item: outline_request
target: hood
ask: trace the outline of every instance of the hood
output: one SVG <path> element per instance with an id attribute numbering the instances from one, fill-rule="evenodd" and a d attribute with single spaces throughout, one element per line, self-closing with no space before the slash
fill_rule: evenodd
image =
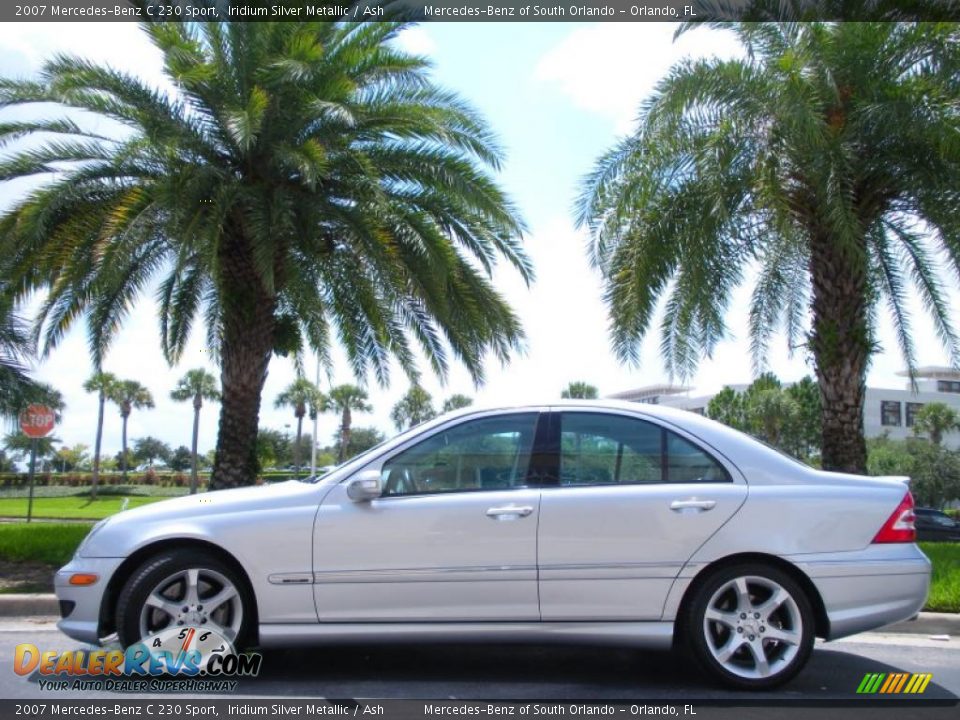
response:
<path id="1" fill-rule="evenodd" d="M 286 482 L 209 492 L 169 499 L 118 513 L 98 523 L 91 531 L 77 549 L 77 554 L 86 557 L 110 557 L 123 556 L 143 538 L 147 538 L 159 528 L 162 536 L 164 528 L 178 531 L 208 527 L 204 520 L 214 519 L 219 515 L 268 512 L 307 505 L 317 506 L 330 485 L 310 484 L 290 480 Z"/>
<path id="2" fill-rule="evenodd" d="M 280 483 L 253 486 L 201 493 L 179 497 L 153 503 L 119 513 L 109 519 L 110 524 L 117 523 L 140 522 L 171 518 L 183 519 L 204 515 L 233 512 L 254 507 L 259 510 L 267 510 L 301 503 L 311 496 L 317 496 L 318 486 L 291 480 Z"/>

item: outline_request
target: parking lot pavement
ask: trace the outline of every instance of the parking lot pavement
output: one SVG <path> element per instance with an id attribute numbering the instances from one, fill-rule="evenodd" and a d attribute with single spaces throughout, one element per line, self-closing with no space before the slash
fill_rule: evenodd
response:
<path id="1" fill-rule="evenodd" d="M 821 701 L 857 701 L 856 689 L 866 673 L 887 672 L 933 673 L 933 679 L 923 695 L 908 698 L 922 718 L 941 714 L 926 712 L 925 701 L 956 699 L 960 692 L 960 642 L 912 635 L 863 634 L 837 643 L 818 643 L 808 667 L 786 687 L 771 693 L 739 693 L 720 689 L 704 680 L 682 655 L 610 648 L 446 645 L 335 647 L 264 652 L 263 672 L 256 679 L 243 679 L 232 697 L 386 698 L 516 700 L 594 700 L 753 701 L 764 699 L 774 702 Z M 116 693 L 41 690 L 36 676 L 20 677 L 12 673 L 14 646 L 28 641 L 41 649 L 66 650 L 82 647 L 60 634 L 50 618 L 28 619 L 5 618 L 0 624 L 0 698 L 94 699 L 118 697 Z M 908 708 L 901 708 L 900 717 L 911 715 Z"/>

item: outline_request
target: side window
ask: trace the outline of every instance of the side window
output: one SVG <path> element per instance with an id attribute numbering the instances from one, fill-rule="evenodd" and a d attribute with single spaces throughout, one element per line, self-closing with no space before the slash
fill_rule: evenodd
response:
<path id="1" fill-rule="evenodd" d="M 676 434 L 650 422 L 623 416 L 594 413 L 562 413 L 560 431 L 561 449 L 559 462 L 560 484 L 565 486 L 656 483 L 729 482 L 730 478 L 725 468 L 699 447 Z"/>
<path id="2" fill-rule="evenodd" d="M 666 477 L 668 482 L 675 483 L 708 482 L 725 482 L 730 480 L 728 473 L 718 462 L 698 447 L 672 432 L 665 431 L 667 436 L 666 449 Z"/>
<path id="3" fill-rule="evenodd" d="M 506 489 L 525 485 L 535 431 L 538 413 L 520 413 L 468 421 L 435 434 L 422 442 L 398 454 L 386 462 L 382 469 L 383 497 L 420 494 Z"/>
<path id="4" fill-rule="evenodd" d="M 662 477 L 661 460 L 661 429 L 655 425 L 628 417 L 588 413 L 563 413 L 561 419 L 560 485 L 630 484 L 660 482 Z"/>

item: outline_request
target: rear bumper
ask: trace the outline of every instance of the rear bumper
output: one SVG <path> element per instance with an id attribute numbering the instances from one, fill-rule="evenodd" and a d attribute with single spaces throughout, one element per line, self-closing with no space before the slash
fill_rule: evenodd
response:
<path id="1" fill-rule="evenodd" d="M 929 590 L 931 566 L 929 561 L 915 544 L 879 544 L 870 546 L 862 551 L 813 556 L 795 556 L 790 558 L 811 580 L 821 596 L 829 623 L 828 640 L 835 639 L 878 628 L 912 618 L 924 607 Z"/>

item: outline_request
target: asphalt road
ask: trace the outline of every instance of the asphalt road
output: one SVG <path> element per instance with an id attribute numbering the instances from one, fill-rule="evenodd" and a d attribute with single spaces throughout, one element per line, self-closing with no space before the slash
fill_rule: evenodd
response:
<path id="1" fill-rule="evenodd" d="M 809 700 L 862 701 L 854 692 L 866 673 L 903 671 L 932 673 L 934 678 L 923 695 L 907 698 L 913 705 L 896 710 L 896 718 L 958 717 L 956 709 L 924 707 L 925 701 L 960 697 L 960 640 L 941 641 L 921 636 L 864 634 L 852 639 L 817 646 L 808 667 L 790 684 L 773 693 L 738 693 L 717 688 L 695 672 L 682 656 L 633 650 L 576 647 L 448 646 L 385 646 L 329 648 L 266 652 L 260 677 L 242 680 L 233 697 L 389 698 L 579 700 L 633 701 L 638 699 L 683 701 L 768 699 L 774 702 Z M 93 699 L 118 697 L 115 693 L 41 690 L 36 675 L 24 678 L 11 672 L 15 645 L 29 641 L 42 649 L 66 650 L 84 647 L 60 634 L 51 622 L 7 618 L 0 621 L 0 698 Z"/>

